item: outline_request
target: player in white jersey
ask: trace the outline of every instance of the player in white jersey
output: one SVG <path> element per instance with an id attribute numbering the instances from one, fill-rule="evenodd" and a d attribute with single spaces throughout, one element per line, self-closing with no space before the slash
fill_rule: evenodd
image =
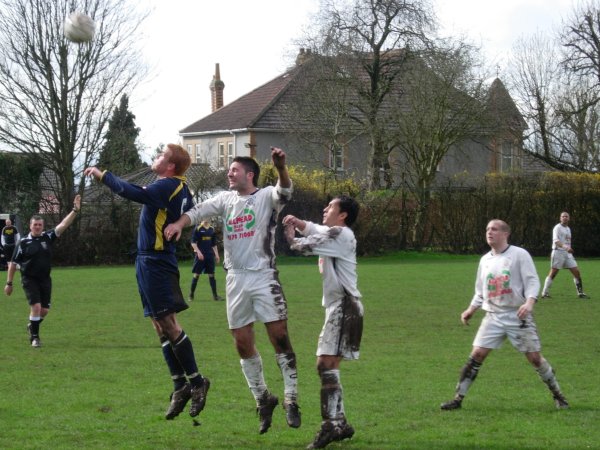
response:
<path id="1" fill-rule="evenodd" d="M 486 229 L 486 240 L 492 250 L 481 258 L 477 274 L 474 296 L 469 306 L 461 315 L 461 321 L 466 325 L 476 311 L 481 308 L 486 312 L 473 343 L 473 347 L 469 359 L 461 371 L 454 399 L 442 404 L 441 410 L 452 410 L 460 408 L 467 391 L 475 379 L 484 360 L 493 349 L 498 349 L 507 337 L 515 348 L 526 356 L 527 360 L 532 364 L 542 380 L 551 391 L 557 408 L 568 408 L 568 403 L 562 393 L 551 366 L 541 353 L 541 346 L 535 322 L 532 314 L 540 286 L 539 279 L 532 258 L 526 250 L 507 244 L 511 229 L 505 222 L 497 219 L 489 222 Z"/>
<path id="2" fill-rule="evenodd" d="M 269 392 L 264 379 L 262 359 L 256 347 L 253 326 L 254 321 L 263 322 L 276 353 L 276 358 L 284 380 L 284 405 L 288 426 L 296 428 L 301 424 L 299 408 L 297 401 L 297 380 L 296 357 L 291 344 L 287 328 L 287 303 L 280 284 L 275 263 L 274 241 L 278 214 L 291 198 L 292 186 L 285 162 L 285 154 L 280 148 L 272 148 L 272 161 L 278 173 L 277 186 L 257 187 L 260 169 L 256 161 L 248 157 L 235 157 L 228 171 L 230 191 L 220 193 L 208 200 L 198 204 L 165 229 L 166 239 L 179 239 L 183 228 L 214 216 L 221 217 L 224 236 L 224 267 L 226 271 L 226 300 L 228 321 L 241 361 L 241 366 L 249 387 L 256 400 L 260 423 L 259 432 L 264 434 L 271 425 L 273 409 L 278 405 L 278 398 Z"/>
<path id="3" fill-rule="evenodd" d="M 569 226 L 570 216 L 568 212 L 562 212 L 560 216 L 560 223 L 553 228 L 552 239 L 551 268 L 547 277 L 546 277 L 542 293 L 542 298 L 550 298 L 550 288 L 555 277 L 560 269 L 566 268 L 571 271 L 576 288 L 578 297 L 584 299 L 589 298 L 583 291 L 581 276 L 577 264 L 573 255 L 574 252 L 571 245 L 571 231 Z"/>
<path id="4" fill-rule="evenodd" d="M 308 449 L 323 448 L 331 442 L 351 438 L 354 434 L 354 429 L 346 420 L 343 399 L 343 391 L 340 379 L 340 363 L 342 359 L 358 359 L 363 326 L 363 307 L 357 287 L 356 260 L 356 240 L 353 232 L 349 227 L 353 225 L 358 215 L 359 206 L 355 200 L 345 195 L 333 199 L 323 211 L 323 226 L 288 215 L 284 218 L 283 223 L 286 227 L 286 237 L 292 249 L 298 250 L 304 253 L 319 255 L 319 268 L 323 278 L 323 294 L 322 303 L 325 309 L 325 321 L 319 338 L 317 350 L 317 368 L 321 382 L 321 408 L 322 422 L 320 430 Z M 296 229 L 306 237 L 294 238 Z"/>

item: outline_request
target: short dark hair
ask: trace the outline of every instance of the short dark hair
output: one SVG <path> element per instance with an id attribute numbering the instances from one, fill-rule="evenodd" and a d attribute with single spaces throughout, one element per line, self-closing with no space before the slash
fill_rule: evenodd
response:
<path id="1" fill-rule="evenodd" d="M 45 222 L 43 217 L 42 217 L 39 215 L 33 215 L 30 219 L 30 223 L 34 221 L 41 221 Z"/>
<path id="2" fill-rule="evenodd" d="M 345 219 L 345 224 L 350 227 L 354 224 L 357 219 L 360 208 L 358 202 L 354 199 L 345 195 L 341 195 L 334 198 L 338 200 L 340 212 L 345 212 L 347 215 Z"/>
<path id="3" fill-rule="evenodd" d="M 253 177 L 252 181 L 254 186 L 257 187 L 260 174 L 260 167 L 256 160 L 250 157 L 242 156 L 236 156 L 232 162 L 236 162 L 241 164 L 244 168 L 246 172 L 253 172 Z"/>

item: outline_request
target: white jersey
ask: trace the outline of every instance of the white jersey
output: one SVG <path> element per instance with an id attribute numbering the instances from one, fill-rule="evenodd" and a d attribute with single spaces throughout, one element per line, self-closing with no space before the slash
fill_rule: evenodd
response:
<path id="1" fill-rule="evenodd" d="M 221 192 L 214 197 L 196 205 L 186 213 L 190 217 L 192 225 L 198 224 L 204 219 L 216 216 L 220 217 L 222 222 L 224 246 L 224 269 L 229 270 L 248 270 L 255 271 L 275 268 L 275 254 L 274 250 L 275 232 L 278 214 L 291 198 L 292 188 L 282 188 L 278 183 L 276 187 L 270 186 L 260 189 L 250 195 L 241 195 L 236 191 Z"/>
<path id="2" fill-rule="evenodd" d="M 566 251 L 564 247 L 571 248 L 571 232 L 570 227 L 561 225 L 563 224 L 558 223 L 553 229 L 552 238 L 552 249 L 555 250 Z M 556 245 L 557 242 L 561 242 L 563 248 Z"/>
<path id="3" fill-rule="evenodd" d="M 307 254 L 314 254 L 319 255 L 319 269 L 323 278 L 323 294 L 322 305 L 328 308 L 332 303 L 342 300 L 345 295 L 344 288 L 353 296 L 360 299 L 361 295 L 357 288 L 356 259 L 356 240 L 353 231 L 347 227 L 331 227 L 320 225 L 307 221 L 305 229 L 301 233 L 307 237 L 295 238 L 291 248 Z"/>
<path id="4" fill-rule="evenodd" d="M 475 287 L 475 294 L 471 302 L 473 306 L 480 307 L 485 311 L 497 313 L 515 311 L 529 298 L 537 298 L 540 287 L 539 279 L 532 259 L 529 253 L 522 248 L 511 245 L 503 253 L 497 254 L 489 252 L 481 258 L 478 269 Z"/>

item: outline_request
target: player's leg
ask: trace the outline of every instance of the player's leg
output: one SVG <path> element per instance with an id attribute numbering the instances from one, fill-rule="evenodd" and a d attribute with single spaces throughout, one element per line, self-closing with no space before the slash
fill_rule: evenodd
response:
<path id="1" fill-rule="evenodd" d="M 136 262 L 136 273 L 139 288 L 145 307 L 150 311 L 153 318 L 158 324 L 162 333 L 168 340 L 172 348 L 173 354 L 183 369 L 191 386 L 191 405 L 189 413 L 193 417 L 197 416 L 204 407 L 207 392 L 210 386 L 210 381 L 202 376 L 198 369 L 192 343 L 177 321 L 176 314 L 188 308 L 182 294 L 179 282 L 179 274 L 175 257 L 169 258 L 138 255 Z"/>
<path id="2" fill-rule="evenodd" d="M 30 307 L 29 320 L 27 325 L 27 329 L 29 336 L 31 346 L 37 348 L 41 346 L 40 333 L 40 326 L 42 319 L 42 307 L 41 302 L 42 302 L 40 286 L 37 280 L 23 276 L 22 281 L 23 288 Z"/>
<path id="3" fill-rule="evenodd" d="M 189 295 L 188 296 L 188 301 L 193 301 L 194 299 L 195 292 L 198 282 L 200 275 L 199 271 L 198 273 L 194 272 L 192 277 Z"/>
<path id="4" fill-rule="evenodd" d="M 265 381 L 262 358 L 255 345 L 255 340 L 253 324 L 251 323 L 244 326 L 237 328 L 231 330 L 240 359 L 241 368 L 247 382 L 249 388 L 256 402 L 260 425 L 259 424 L 259 434 L 267 432 L 271 425 L 273 411 L 278 403 L 278 398 L 269 392 Z"/>
<path id="5" fill-rule="evenodd" d="M 298 385 L 296 356 L 291 344 L 287 327 L 287 320 L 279 320 L 265 324 L 270 341 L 276 353 L 276 360 L 281 372 L 284 383 L 284 401 L 283 405 L 286 412 L 286 419 L 289 426 L 295 428 L 301 427 L 301 416 L 298 403 Z"/>
<path id="6" fill-rule="evenodd" d="M 217 290 L 217 285 L 214 273 L 208 273 L 208 278 L 210 287 L 212 292 L 214 302 L 215 301 L 221 301 L 224 299 L 218 295 Z"/>
<path id="7" fill-rule="evenodd" d="M 548 387 L 553 397 L 556 407 L 560 409 L 565 409 L 569 407 L 568 403 L 562 392 L 555 376 L 555 372 L 547 360 L 543 357 L 539 351 L 537 352 L 529 352 L 524 354 L 528 360 L 534 367 L 536 371 L 542 380 Z"/>
<path id="8" fill-rule="evenodd" d="M 183 410 L 191 397 L 191 387 L 186 378 L 184 369 L 175 355 L 169 340 L 163 331 L 158 321 L 151 319 L 154 328 L 159 338 L 164 359 L 166 363 L 170 373 L 174 388 L 170 398 L 170 404 L 165 414 L 166 420 L 171 420 L 180 414 Z"/>
<path id="9" fill-rule="evenodd" d="M 578 297 L 584 299 L 589 297 L 584 293 L 582 285 L 582 281 L 580 272 L 577 266 L 574 266 L 569 268 L 573 276 L 573 280 L 576 287 Z"/>
<path id="10" fill-rule="evenodd" d="M 206 396 L 210 386 L 210 381 L 201 375 L 198 368 L 195 357 L 192 343 L 177 321 L 175 313 L 170 313 L 164 316 L 156 318 L 164 334 L 168 339 L 174 354 L 182 368 L 183 368 L 191 386 L 191 391 L 190 393 L 192 402 L 189 413 L 193 417 L 197 416 L 204 408 L 206 400 Z"/>
<path id="11" fill-rule="evenodd" d="M 460 373 L 458 382 L 456 388 L 455 397 L 451 400 L 442 404 L 441 407 L 442 410 L 451 410 L 458 409 L 462 406 L 462 402 L 472 384 L 475 380 L 478 374 L 479 370 L 485 359 L 492 349 L 491 348 L 473 347 L 473 349 L 468 360 L 462 368 Z"/>
<path id="12" fill-rule="evenodd" d="M 560 269 L 552 267 L 549 273 L 544 282 L 544 285 L 542 291 L 541 297 L 544 298 L 550 298 L 550 288 L 552 284 L 554 279 Z M 553 259 L 554 261 L 554 256 Z"/>

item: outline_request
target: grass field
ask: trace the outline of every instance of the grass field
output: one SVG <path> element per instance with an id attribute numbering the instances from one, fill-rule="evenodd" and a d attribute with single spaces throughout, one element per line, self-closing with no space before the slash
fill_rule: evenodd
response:
<path id="1" fill-rule="evenodd" d="M 201 371 L 213 381 L 206 408 L 200 415 L 201 426 L 194 427 L 187 413 L 170 422 L 163 419 L 171 384 L 159 344 L 148 320 L 141 316 L 133 267 L 58 268 L 53 271 L 54 289 L 52 310 L 42 327 L 42 349 L 30 349 L 26 332 L 28 309 L 17 275 L 14 295 L 0 297 L 0 448 L 239 449 L 302 449 L 312 440 L 320 424 L 318 377 L 314 368 L 316 340 L 323 320 L 320 280 L 313 258 L 279 258 L 279 268 L 289 307 L 289 329 L 298 360 L 302 427 L 298 430 L 287 428 L 282 408 L 276 408 L 271 431 L 259 436 L 253 398 L 246 386 L 226 323 L 224 302 L 210 301 L 208 282 L 202 278 L 190 309 L 180 315 L 180 320 L 193 342 Z M 347 417 L 357 431 L 354 439 L 331 445 L 327 448 L 366 449 L 503 449 L 536 448 L 570 449 L 600 448 L 600 276 L 600 260 L 578 260 L 590 300 L 578 300 L 569 271 L 561 271 L 554 283 L 551 300 L 539 301 L 535 312 L 545 357 L 551 362 L 572 409 L 557 411 L 550 394 L 528 362 L 507 343 L 487 359 L 460 411 L 440 412 L 439 403 L 452 397 L 458 374 L 470 351 L 472 339 L 483 314 L 479 313 L 469 328 L 461 325 L 458 317 L 471 299 L 478 257 L 402 254 L 359 261 L 359 285 L 366 311 L 361 360 L 341 365 Z M 258 345 L 264 361 L 267 383 L 273 392 L 282 397 L 283 383 L 261 324 L 256 328 Z M 181 266 L 183 290 L 187 292 L 190 276 L 188 263 Z M 542 280 L 547 272 L 548 259 L 535 260 Z M 219 293 L 223 294 L 224 273 L 218 272 Z"/>

